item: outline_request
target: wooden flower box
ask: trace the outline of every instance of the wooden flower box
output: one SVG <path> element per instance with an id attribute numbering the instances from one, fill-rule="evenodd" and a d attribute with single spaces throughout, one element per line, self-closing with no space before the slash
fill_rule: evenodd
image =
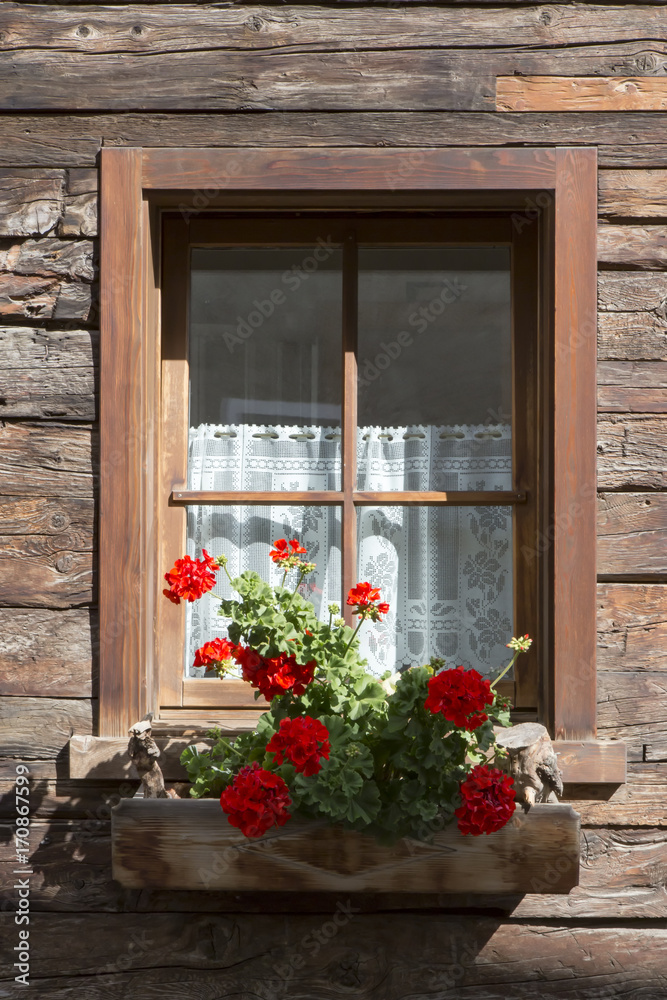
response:
<path id="1" fill-rule="evenodd" d="M 248 840 L 228 824 L 217 800 L 155 799 L 123 799 L 112 812 L 113 877 L 128 888 L 258 890 L 287 892 L 318 891 L 445 893 L 477 892 L 492 893 L 566 893 L 579 883 L 580 817 L 568 804 L 535 804 L 527 814 L 520 807 L 506 827 L 492 835 L 462 836 L 454 825 L 436 835 L 433 845 L 405 839 L 392 846 L 382 846 L 369 836 L 321 824 L 303 824 L 292 821 L 256 840 Z"/>

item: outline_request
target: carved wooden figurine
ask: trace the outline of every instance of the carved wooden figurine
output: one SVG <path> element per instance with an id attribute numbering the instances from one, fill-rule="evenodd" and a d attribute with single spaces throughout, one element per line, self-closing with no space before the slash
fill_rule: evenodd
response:
<path id="1" fill-rule="evenodd" d="M 138 795 L 147 798 L 173 798 L 178 796 L 171 790 L 165 790 L 163 775 L 157 760 L 161 753 L 152 735 L 151 721 L 142 721 L 133 725 L 129 730 L 130 736 L 128 747 L 128 753 L 141 779 L 141 789 Z"/>
<path id="2" fill-rule="evenodd" d="M 562 777 L 548 732 L 543 725 L 535 723 L 524 723 L 496 733 L 496 743 L 508 751 L 507 769 L 513 778 L 517 794 L 516 801 L 529 807 L 536 802 L 557 802 L 557 796 L 562 795 L 563 790 Z"/>

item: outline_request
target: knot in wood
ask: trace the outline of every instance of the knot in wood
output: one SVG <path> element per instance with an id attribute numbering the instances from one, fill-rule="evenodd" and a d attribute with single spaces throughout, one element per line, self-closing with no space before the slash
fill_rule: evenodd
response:
<path id="1" fill-rule="evenodd" d="M 68 520 L 65 514 L 61 513 L 56 513 L 52 515 L 50 521 L 50 525 L 53 529 L 58 530 L 63 530 L 68 524 Z"/>
<path id="2" fill-rule="evenodd" d="M 264 23 L 261 17 L 257 15 L 252 15 L 245 23 L 247 28 L 252 31 L 256 31 L 257 32 L 262 30 Z"/>
<path id="3" fill-rule="evenodd" d="M 137 24 L 132 27 L 131 32 L 132 36 L 141 36 L 143 33 L 143 27 L 141 24 Z"/>
<path id="4" fill-rule="evenodd" d="M 55 568 L 58 572 L 62 573 L 66 573 L 71 569 L 73 562 L 73 558 L 70 554 L 61 556 L 55 563 Z"/>
<path id="5" fill-rule="evenodd" d="M 76 33 L 79 37 L 84 38 L 88 37 L 91 33 L 92 29 L 88 26 L 84 24 L 82 24 L 76 29 Z"/>
<path id="6" fill-rule="evenodd" d="M 539 21 L 546 26 L 550 24 L 553 19 L 553 15 L 548 9 L 544 9 L 539 12 L 538 18 Z"/>

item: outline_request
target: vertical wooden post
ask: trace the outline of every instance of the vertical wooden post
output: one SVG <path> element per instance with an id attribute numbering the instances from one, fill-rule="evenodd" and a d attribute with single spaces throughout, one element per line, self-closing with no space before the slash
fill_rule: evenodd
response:
<path id="1" fill-rule="evenodd" d="M 556 739 L 586 739 L 595 737 L 596 707 L 596 524 L 595 513 L 596 445 L 596 273 L 597 164 L 595 148 L 569 149 L 557 150 L 555 213 L 555 234 L 554 489 L 554 598 L 554 733 Z"/>
<path id="2" fill-rule="evenodd" d="M 100 736 L 124 736 L 135 719 L 144 717 L 148 709 L 147 687 L 151 664 L 147 664 L 147 604 L 153 576 L 147 551 L 147 538 L 152 536 L 153 509 L 147 502 L 152 475 L 147 475 L 147 460 L 154 454 L 149 442 L 148 408 L 152 403 L 150 356 L 145 327 L 146 295 L 146 212 L 142 202 L 141 150 L 128 147 L 102 150 L 100 214 L 101 256 L 100 323 L 100 570 L 99 592 L 100 612 Z"/>

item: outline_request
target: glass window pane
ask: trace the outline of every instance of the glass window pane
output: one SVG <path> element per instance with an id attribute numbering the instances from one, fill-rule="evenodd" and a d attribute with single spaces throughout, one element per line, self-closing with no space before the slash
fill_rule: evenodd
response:
<path id="1" fill-rule="evenodd" d="M 381 588 L 382 599 L 390 603 L 390 610 L 383 623 L 364 623 L 360 631 L 363 656 L 367 656 L 370 670 L 378 674 L 427 663 L 433 655 L 445 659 L 448 667 L 463 665 L 487 674 L 508 662 L 506 645 L 513 631 L 512 511 L 510 507 L 391 507 L 358 507 L 358 578 Z"/>
<path id="2" fill-rule="evenodd" d="M 359 253 L 358 404 L 358 488 L 381 490 L 511 489 L 511 350 L 510 257 L 508 248 L 360 248 Z M 457 472 L 475 473 L 477 459 L 484 459 L 481 470 L 507 473 L 486 486 L 486 476 L 478 475 L 471 486 L 456 484 Z M 495 469 L 486 459 L 505 459 Z"/>
<path id="3" fill-rule="evenodd" d="M 255 570 L 266 580 L 275 585 L 282 581 L 283 573 L 270 559 L 269 550 L 277 538 L 298 539 L 307 549 L 307 560 L 316 563 L 316 570 L 302 582 L 300 593 L 314 604 L 317 615 L 323 620 L 328 620 L 327 604 L 341 601 L 341 523 L 340 508 L 329 506 L 300 507 L 296 506 L 193 506 L 187 508 L 187 554 L 200 557 L 203 547 L 214 557 L 223 554 L 228 557 L 228 571 L 232 579 L 247 570 Z M 192 666 L 196 649 L 211 638 L 227 636 L 226 621 L 217 614 L 219 602 L 209 594 L 191 604 L 186 601 L 186 643 L 185 676 L 203 676 L 204 670 Z M 232 590 L 224 572 L 219 571 L 214 591 L 224 598 L 239 597 Z"/>
<path id="4" fill-rule="evenodd" d="M 340 489 L 341 361 L 341 326 L 342 304 L 341 252 L 323 244 L 310 247 L 265 249 L 249 248 L 192 250 L 189 344 L 191 438 L 199 443 L 190 454 L 189 472 L 190 488 L 247 491 L 270 489 Z M 194 458 L 206 453 L 210 477 L 196 482 L 201 470 Z"/>

